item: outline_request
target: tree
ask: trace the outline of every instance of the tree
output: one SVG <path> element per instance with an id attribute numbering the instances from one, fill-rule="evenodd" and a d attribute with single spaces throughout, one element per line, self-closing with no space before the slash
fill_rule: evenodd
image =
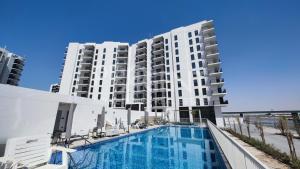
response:
<path id="1" fill-rule="evenodd" d="M 283 116 L 281 117 L 280 117 L 278 122 L 282 130 L 283 134 L 284 135 L 286 136 L 290 151 L 290 152 L 292 159 L 296 159 L 297 158 L 295 149 L 293 139 L 293 134 L 289 131 L 287 119 L 287 118 Z"/>
<path id="2" fill-rule="evenodd" d="M 249 139 L 250 137 L 251 139 L 250 130 L 250 117 L 249 116 L 245 116 L 245 121 L 247 129 Z"/>
<path id="3" fill-rule="evenodd" d="M 259 130 L 261 138 L 263 143 L 265 144 L 264 130 L 262 124 L 261 125 L 261 121 L 260 117 L 257 116 L 256 118 L 255 125 L 258 130 Z"/>

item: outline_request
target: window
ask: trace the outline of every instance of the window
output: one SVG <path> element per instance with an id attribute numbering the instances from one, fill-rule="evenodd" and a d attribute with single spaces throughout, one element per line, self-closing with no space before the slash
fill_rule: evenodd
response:
<path id="1" fill-rule="evenodd" d="M 112 102 L 109 102 L 109 107 L 112 107 Z"/>
<path id="2" fill-rule="evenodd" d="M 166 65 L 169 65 L 169 60 L 166 60 Z"/>
<path id="3" fill-rule="evenodd" d="M 113 74 L 112 72 L 111 77 L 114 78 L 114 73 Z"/>
<path id="4" fill-rule="evenodd" d="M 204 71 L 202 70 L 200 70 L 200 75 L 203 76 L 204 76 Z"/>
<path id="5" fill-rule="evenodd" d="M 91 84 L 92 85 L 94 85 L 94 81 L 92 79 Z"/>
<path id="6" fill-rule="evenodd" d="M 105 55 L 106 56 L 104 53 L 102 58 L 105 59 Z"/>
<path id="7" fill-rule="evenodd" d="M 93 92 L 93 87 L 91 87 L 90 90 L 90 92 Z"/>
<path id="8" fill-rule="evenodd" d="M 177 35 L 175 35 L 174 38 L 174 40 L 178 40 Z"/>
<path id="9" fill-rule="evenodd" d="M 78 68 L 76 68 L 76 72 L 78 72 Z"/>
<path id="10" fill-rule="evenodd" d="M 80 60 L 81 56 L 79 54 L 78 56 L 78 60 Z"/>
<path id="11" fill-rule="evenodd" d="M 166 58 L 169 58 L 169 54 L 170 53 L 166 52 Z"/>
<path id="12" fill-rule="evenodd" d="M 180 65 L 176 65 L 177 71 L 181 70 L 180 69 Z"/>
<path id="13" fill-rule="evenodd" d="M 169 90 L 168 92 L 168 96 L 170 99 L 171 95 L 171 92 Z"/>
<path id="14" fill-rule="evenodd" d="M 168 50 L 168 46 L 165 46 L 165 49 Z"/>
<path id="15" fill-rule="evenodd" d="M 178 83 L 178 88 L 181 88 L 182 87 L 181 82 L 181 81 L 176 82 Z"/>
<path id="16" fill-rule="evenodd" d="M 102 61 L 102 65 L 106 64 L 105 63 L 105 61 Z"/>
<path id="17" fill-rule="evenodd" d="M 94 66 L 98 65 L 97 64 L 97 61 L 94 61 Z"/>
<path id="18" fill-rule="evenodd" d="M 193 80 L 194 86 L 198 86 L 198 82 L 197 79 L 195 79 Z"/>
<path id="19" fill-rule="evenodd" d="M 200 99 L 198 98 L 196 98 L 196 105 L 199 106 L 200 104 Z"/>
<path id="20" fill-rule="evenodd" d="M 178 42 L 175 42 L 175 48 L 179 47 L 178 46 Z"/>
<path id="21" fill-rule="evenodd" d="M 203 87 L 205 84 L 205 79 L 201 79 L 201 83 Z"/>
<path id="22" fill-rule="evenodd" d="M 201 59 L 201 53 L 196 54 L 198 55 L 198 59 Z"/>
<path id="23" fill-rule="evenodd" d="M 106 48 L 104 48 L 103 51 L 104 54 L 106 52 Z"/>
<path id="24" fill-rule="evenodd" d="M 171 83 L 167 83 L 169 84 L 167 85 L 169 90 L 171 87 Z"/>
<path id="25" fill-rule="evenodd" d="M 190 46 L 190 52 L 193 52 L 194 51 L 192 46 L 191 48 Z"/>
<path id="26" fill-rule="evenodd" d="M 104 70 L 104 67 L 101 67 L 101 72 L 105 71 Z"/>
<path id="27" fill-rule="evenodd" d="M 207 98 L 202 99 L 204 100 L 204 105 L 208 105 L 208 101 Z"/>
<path id="28" fill-rule="evenodd" d="M 178 94 L 180 98 L 182 95 L 182 90 L 178 90 Z"/>
<path id="29" fill-rule="evenodd" d="M 194 31 L 195 35 L 198 35 L 198 30 L 196 30 Z"/>
<path id="30" fill-rule="evenodd" d="M 77 78 L 77 74 L 75 74 L 75 80 Z"/>
<path id="31" fill-rule="evenodd" d="M 82 49 L 81 50 L 80 48 L 79 53 L 82 53 Z"/>
<path id="32" fill-rule="evenodd" d="M 177 73 L 177 79 L 180 79 L 181 78 L 181 74 L 179 73 Z"/>
<path id="33" fill-rule="evenodd" d="M 97 60 L 98 56 L 99 55 L 95 55 L 95 60 Z"/>
<path id="34" fill-rule="evenodd" d="M 75 92 L 75 87 L 73 87 L 72 90 L 72 92 Z"/>
<path id="35" fill-rule="evenodd" d="M 172 106 L 172 101 L 170 100 L 168 100 L 168 106 Z"/>
<path id="36" fill-rule="evenodd" d="M 89 98 L 92 98 L 92 95 L 90 95 Z"/>
<path id="37" fill-rule="evenodd" d="M 115 65 L 115 60 L 113 60 L 113 65 Z"/>
<path id="38" fill-rule="evenodd" d="M 190 32 L 188 32 L 188 37 L 192 37 L 192 33 Z"/>
<path id="39" fill-rule="evenodd" d="M 202 93 L 203 95 L 207 95 L 206 88 L 202 88 Z"/>
<path id="40" fill-rule="evenodd" d="M 178 49 L 176 49 L 175 52 L 176 55 L 180 54 L 179 53 Z"/>
<path id="41" fill-rule="evenodd" d="M 102 99 L 101 98 L 101 95 L 99 93 L 98 95 L 98 100 Z"/>
<path id="42" fill-rule="evenodd" d="M 200 43 L 200 39 L 197 37 L 196 39 L 196 43 Z"/>
<path id="43" fill-rule="evenodd" d="M 114 48 L 114 52 L 116 52 L 116 50 L 118 49 Z"/>
<path id="44" fill-rule="evenodd" d="M 183 106 L 183 100 L 181 99 L 179 99 L 179 106 Z"/>
<path id="45" fill-rule="evenodd" d="M 100 93 L 102 89 L 100 86 L 98 90 Z"/>
<path id="46" fill-rule="evenodd" d="M 195 63 L 196 62 L 192 62 L 192 69 L 195 69 L 196 68 Z"/>
<path id="47" fill-rule="evenodd" d="M 102 80 L 100 80 L 99 83 L 99 85 L 102 85 Z"/>
<path id="48" fill-rule="evenodd" d="M 95 77 L 95 74 L 92 74 L 92 79 L 96 78 Z"/>
<path id="49" fill-rule="evenodd" d="M 103 78 L 103 73 L 101 73 L 100 76 L 100 78 Z"/>
<path id="50" fill-rule="evenodd" d="M 168 66 L 167 68 L 167 72 L 170 72 L 170 68 Z"/>
<path id="51" fill-rule="evenodd" d="M 191 72 L 193 73 L 193 77 L 197 77 L 197 75 L 196 71 Z"/>
<path id="52" fill-rule="evenodd" d="M 116 54 L 113 54 L 113 58 L 116 58 Z"/>
<path id="53" fill-rule="evenodd" d="M 203 65 L 202 61 L 199 61 L 199 67 L 203 67 Z"/>
<path id="54" fill-rule="evenodd" d="M 168 39 L 165 39 L 165 44 L 168 44 Z"/>
<path id="55" fill-rule="evenodd" d="M 110 94 L 109 99 L 112 99 L 112 94 Z"/>
<path id="56" fill-rule="evenodd" d="M 194 54 L 191 55 L 191 60 L 194 60 Z"/>
<path id="57" fill-rule="evenodd" d="M 179 57 L 176 57 L 176 61 L 178 64 L 179 60 Z"/>
<path id="58" fill-rule="evenodd" d="M 80 62 L 78 60 L 77 65 L 78 67 L 80 63 Z"/>
<path id="59" fill-rule="evenodd" d="M 98 49 L 96 49 L 96 55 L 98 53 Z"/>
<path id="60" fill-rule="evenodd" d="M 189 45 L 192 45 L 193 43 L 192 39 L 189 40 Z"/>
<path id="61" fill-rule="evenodd" d="M 197 51 L 200 51 L 201 48 L 200 45 L 197 45 L 196 49 L 197 47 Z"/>
<path id="62" fill-rule="evenodd" d="M 198 89 L 194 89 L 195 95 L 195 96 L 199 96 L 199 90 Z"/>
<path id="63" fill-rule="evenodd" d="M 167 78 L 167 80 L 170 80 L 170 75 L 168 73 Z"/>

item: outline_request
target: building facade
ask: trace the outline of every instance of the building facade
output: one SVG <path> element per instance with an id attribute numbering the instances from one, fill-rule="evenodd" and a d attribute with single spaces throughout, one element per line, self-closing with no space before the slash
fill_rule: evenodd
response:
<path id="1" fill-rule="evenodd" d="M 223 87 L 224 82 L 216 37 L 214 28 L 213 21 L 203 21 L 191 25 L 174 29 L 169 32 L 158 35 L 150 39 L 145 39 L 131 45 L 127 43 L 113 42 L 105 42 L 101 44 L 89 43 L 70 43 L 67 49 L 60 87 L 60 93 L 97 99 L 107 104 L 107 108 L 111 108 L 124 109 L 128 108 L 151 112 L 157 116 L 162 116 L 172 121 L 191 122 L 199 122 L 201 118 L 208 118 L 217 123 L 221 123 L 221 107 L 229 104 L 224 98 L 226 91 Z"/>
<path id="2" fill-rule="evenodd" d="M 18 86 L 18 84 L 20 80 L 21 74 L 23 70 L 24 65 L 24 61 L 26 61 L 22 57 L 10 52 L 7 50 L 3 48 L 0 48 L 0 83 L 5 84 L 13 85 Z"/>

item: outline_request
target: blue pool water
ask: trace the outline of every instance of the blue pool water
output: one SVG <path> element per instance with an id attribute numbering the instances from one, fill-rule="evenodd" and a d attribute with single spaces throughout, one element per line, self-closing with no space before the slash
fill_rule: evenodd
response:
<path id="1" fill-rule="evenodd" d="M 191 127 L 185 127 L 174 126 L 170 127 L 162 127 L 141 133 L 112 140 L 78 148 L 77 151 L 71 154 L 75 162 L 77 167 L 74 167 L 74 163 L 70 162 L 70 168 L 83 168 L 90 169 L 94 168 L 107 169 L 224 169 L 226 168 L 215 143 L 208 129 L 207 128 Z"/>

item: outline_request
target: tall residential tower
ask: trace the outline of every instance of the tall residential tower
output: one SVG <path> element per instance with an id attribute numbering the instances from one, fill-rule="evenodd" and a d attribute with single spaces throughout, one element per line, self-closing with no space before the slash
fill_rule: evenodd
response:
<path id="1" fill-rule="evenodd" d="M 23 70 L 24 64 L 24 58 L 22 58 L 22 57 L 10 52 L 7 50 L 3 48 L 0 48 L 0 83 L 18 86 L 18 84 L 20 80 L 21 74 Z"/>
<path id="2" fill-rule="evenodd" d="M 212 21 L 203 21 L 184 27 L 174 29 L 169 32 L 158 35 L 150 39 L 145 39 L 131 45 L 127 43 L 113 42 L 105 42 L 101 44 L 89 43 L 70 43 L 67 49 L 65 61 L 60 87 L 60 93 L 95 99 L 105 102 L 108 108 L 120 109 L 130 108 L 142 111 L 147 111 L 156 115 L 162 115 L 168 118 L 172 121 L 193 122 L 199 121 L 200 117 L 204 118 L 208 118 L 215 122 L 217 116 L 217 123 L 221 123 L 221 107 L 229 104 L 224 98 L 226 91 L 223 87 L 224 83 L 222 76 L 222 71 L 217 42 L 214 27 Z"/>

